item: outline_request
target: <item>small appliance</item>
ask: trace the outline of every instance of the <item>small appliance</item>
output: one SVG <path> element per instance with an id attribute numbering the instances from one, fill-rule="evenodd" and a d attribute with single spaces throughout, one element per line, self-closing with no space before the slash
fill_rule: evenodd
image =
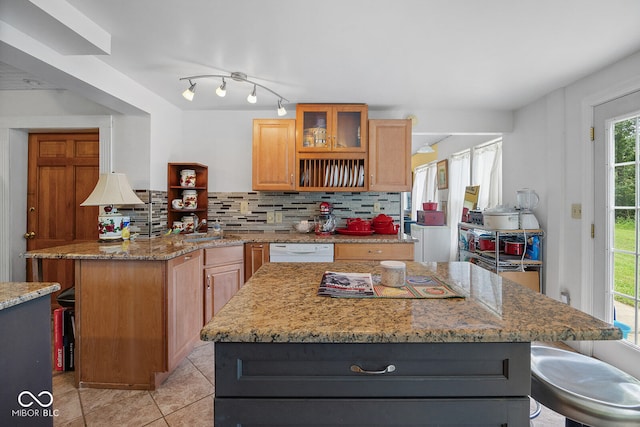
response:
<path id="1" fill-rule="evenodd" d="M 535 191 L 530 189 L 525 188 L 517 191 L 517 201 L 520 213 L 519 214 L 519 225 L 520 229 L 535 229 L 539 228 L 539 223 L 532 211 L 538 204 L 539 198 Z"/>
<path id="2" fill-rule="evenodd" d="M 333 209 L 331 205 L 327 202 L 321 202 L 320 205 L 320 215 L 315 218 L 315 234 L 320 235 L 329 235 L 334 233 L 336 227 L 336 223 L 335 216 L 331 213 Z"/>

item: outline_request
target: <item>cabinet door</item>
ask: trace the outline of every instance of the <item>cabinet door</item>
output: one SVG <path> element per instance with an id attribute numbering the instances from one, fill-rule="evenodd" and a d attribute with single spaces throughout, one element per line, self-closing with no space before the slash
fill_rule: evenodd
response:
<path id="1" fill-rule="evenodd" d="M 206 291 L 208 295 L 207 300 L 209 304 L 205 309 L 206 316 L 210 316 L 204 319 L 207 323 L 235 294 L 239 289 L 243 281 L 243 263 L 237 264 L 232 264 L 216 267 L 205 268 L 205 281 Z"/>
<path id="2" fill-rule="evenodd" d="M 252 172 L 252 188 L 257 191 L 261 190 L 284 191 L 294 189 L 295 159 L 295 119 L 276 119 L 272 120 L 258 119 L 253 122 Z"/>
<path id="3" fill-rule="evenodd" d="M 367 147 L 367 107 L 363 105 L 346 105 L 335 107 L 333 113 L 333 126 L 331 138 L 332 149 L 334 151 L 365 152 Z"/>
<path id="4" fill-rule="evenodd" d="M 411 191 L 411 120 L 369 120 L 369 191 Z"/>
<path id="5" fill-rule="evenodd" d="M 367 137 L 367 115 L 368 107 L 364 104 L 298 104 L 296 110 L 297 151 L 302 152 L 365 152 Z"/>
<path id="6" fill-rule="evenodd" d="M 245 246 L 245 265 L 244 278 L 245 282 L 265 263 L 269 262 L 269 243 L 247 243 Z"/>
<path id="7" fill-rule="evenodd" d="M 202 264 L 201 251 L 196 251 L 168 261 L 167 282 L 167 323 L 169 371 L 173 369 L 191 350 L 194 344 L 199 338 L 199 332 L 202 327 L 203 292 L 201 284 Z"/>

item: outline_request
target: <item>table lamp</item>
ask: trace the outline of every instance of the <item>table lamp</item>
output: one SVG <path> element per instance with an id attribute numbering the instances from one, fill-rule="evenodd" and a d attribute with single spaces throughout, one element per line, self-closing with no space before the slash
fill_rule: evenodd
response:
<path id="1" fill-rule="evenodd" d="M 113 205 L 121 205 L 144 204 L 133 191 L 125 174 L 121 173 L 108 173 L 100 175 L 98 182 L 92 192 L 88 197 L 80 206 L 100 206 L 101 211 L 98 216 L 99 242 L 110 242 L 123 240 L 123 228 L 127 227 L 131 218 L 121 215 Z"/>

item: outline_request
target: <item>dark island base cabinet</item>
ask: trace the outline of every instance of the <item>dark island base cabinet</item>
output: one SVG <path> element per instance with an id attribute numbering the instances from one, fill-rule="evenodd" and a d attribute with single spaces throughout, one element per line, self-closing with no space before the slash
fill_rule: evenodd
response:
<path id="1" fill-rule="evenodd" d="M 371 344 L 215 343 L 216 394 L 214 408 L 215 426 L 288 425 L 422 425 L 528 426 L 530 382 L 530 343 L 416 343 Z"/>

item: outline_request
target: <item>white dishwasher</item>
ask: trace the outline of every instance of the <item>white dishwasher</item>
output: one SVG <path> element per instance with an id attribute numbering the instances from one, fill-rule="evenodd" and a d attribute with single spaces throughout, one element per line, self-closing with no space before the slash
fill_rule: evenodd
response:
<path id="1" fill-rule="evenodd" d="M 334 256 L 334 244 L 306 243 L 271 243 L 269 248 L 270 254 L 270 262 L 333 262 Z"/>

